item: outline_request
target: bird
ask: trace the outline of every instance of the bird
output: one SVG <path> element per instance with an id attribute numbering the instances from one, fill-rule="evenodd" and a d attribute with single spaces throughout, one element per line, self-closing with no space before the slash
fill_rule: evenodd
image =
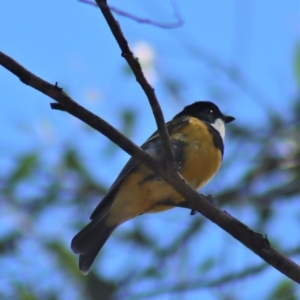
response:
<path id="1" fill-rule="evenodd" d="M 117 178 L 101 201 L 90 216 L 90 222 L 72 239 L 71 248 L 74 253 L 79 254 L 79 269 L 86 275 L 90 270 L 99 252 L 115 229 L 125 222 L 146 213 L 160 212 L 181 205 L 185 199 L 163 180 L 142 164 L 131 158 L 124 167 Z M 199 189 L 209 182 L 220 168 L 224 153 L 225 124 L 232 122 L 236 118 L 222 113 L 216 104 L 209 101 L 197 101 L 187 106 L 166 124 L 174 157 L 174 163 L 180 174 L 195 189 Z M 140 147 L 159 162 L 163 164 L 163 151 L 160 137 L 157 131 Z"/>

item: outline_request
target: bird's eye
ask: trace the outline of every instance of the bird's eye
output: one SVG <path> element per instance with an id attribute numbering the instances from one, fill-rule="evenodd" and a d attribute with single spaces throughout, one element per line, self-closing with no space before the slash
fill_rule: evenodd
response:
<path id="1" fill-rule="evenodd" d="M 210 114 L 214 113 L 213 112 L 213 110 L 211 109 L 207 109 L 206 112 Z"/>

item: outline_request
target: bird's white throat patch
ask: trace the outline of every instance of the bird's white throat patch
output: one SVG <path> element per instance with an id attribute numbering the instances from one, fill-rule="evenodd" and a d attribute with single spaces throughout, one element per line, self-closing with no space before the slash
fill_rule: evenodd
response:
<path id="1" fill-rule="evenodd" d="M 216 119 L 214 123 L 210 124 L 220 133 L 220 135 L 224 141 L 225 135 L 225 125 L 224 121 L 220 118 L 219 118 L 217 119 Z"/>

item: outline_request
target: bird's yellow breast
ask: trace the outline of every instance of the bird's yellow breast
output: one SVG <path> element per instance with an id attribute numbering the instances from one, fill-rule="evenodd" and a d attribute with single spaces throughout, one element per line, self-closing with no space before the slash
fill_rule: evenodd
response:
<path id="1" fill-rule="evenodd" d="M 171 206 L 163 205 L 164 201 L 178 203 L 184 200 L 174 189 L 163 180 L 154 175 L 145 167 L 142 165 L 126 176 L 121 184 L 118 191 L 115 196 L 107 221 L 110 224 L 121 223 L 138 215 L 148 212 L 157 212 L 172 208 Z M 181 161 L 176 163 L 179 165 L 179 171 L 184 178 L 188 181 L 193 188 L 198 189 L 208 182 L 218 170 L 221 164 L 222 158 L 222 153 L 214 144 L 212 135 L 208 130 L 207 125 L 195 118 L 190 118 L 189 122 L 170 135 L 171 140 L 177 140 L 181 141 L 182 149 L 175 151 L 181 151 Z"/>
<path id="2" fill-rule="evenodd" d="M 180 135 L 183 140 L 186 144 L 183 156 L 183 163 L 180 172 L 183 177 L 196 189 L 198 189 L 209 181 L 218 170 L 222 161 L 222 154 L 220 150 L 215 147 L 212 134 L 208 130 L 207 125 L 195 118 L 191 118 L 189 124 L 182 129 Z"/>

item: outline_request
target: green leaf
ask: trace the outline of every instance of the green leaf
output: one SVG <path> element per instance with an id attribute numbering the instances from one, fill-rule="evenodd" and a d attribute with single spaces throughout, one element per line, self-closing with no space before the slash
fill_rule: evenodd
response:
<path id="1" fill-rule="evenodd" d="M 298 41 L 296 45 L 295 54 L 295 68 L 296 82 L 299 87 L 300 87 L 300 41 Z"/>
<path id="2" fill-rule="evenodd" d="M 215 259 L 211 257 L 211 258 L 206 259 L 199 267 L 199 270 L 201 274 L 202 274 L 212 269 L 216 264 L 216 263 Z"/>
<path id="3" fill-rule="evenodd" d="M 64 164 L 66 168 L 77 172 L 81 174 L 86 174 L 86 170 L 85 167 L 79 162 L 81 161 L 76 150 L 72 148 L 70 148 L 65 152 L 64 159 Z"/>
<path id="4" fill-rule="evenodd" d="M 18 299 L 21 300 L 38 300 L 38 298 L 32 293 L 31 292 L 32 288 L 28 286 L 23 285 L 22 283 L 16 282 L 14 284 L 15 290 L 18 294 Z"/>
<path id="5" fill-rule="evenodd" d="M 58 260 L 59 264 L 62 268 L 64 270 L 66 270 L 70 272 L 75 277 L 79 278 L 83 275 L 82 274 L 78 269 L 77 262 L 77 257 L 68 249 L 67 249 L 61 244 L 57 242 L 51 242 L 47 244 L 48 249 L 53 253 L 55 253 L 55 255 Z"/>
<path id="6" fill-rule="evenodd" d="M 283 280 L 275 289 L 268 299 L 271 300 L 296 300 L 298 299 L 295 293 L 295 286 L 291 280 Z"/>
<path id="7" fill-rule="evenodd" d="M 8 185 L 14 185 L 20 181 L 26 178 L 31 174 L 35 167 L 37 167 L 38 157 L 36 153 L 30 153 L 20 157 L 16 167 L 14 171 L 12 172 L 7 181 Z"/>
<path id="8" fill-rule="evenodd" d="M 125 109 L 121 112 L 122 126 L 122 132 L 127 136 L 131 136 L 136 119 L 136 112 L 130 109 Z"/>

